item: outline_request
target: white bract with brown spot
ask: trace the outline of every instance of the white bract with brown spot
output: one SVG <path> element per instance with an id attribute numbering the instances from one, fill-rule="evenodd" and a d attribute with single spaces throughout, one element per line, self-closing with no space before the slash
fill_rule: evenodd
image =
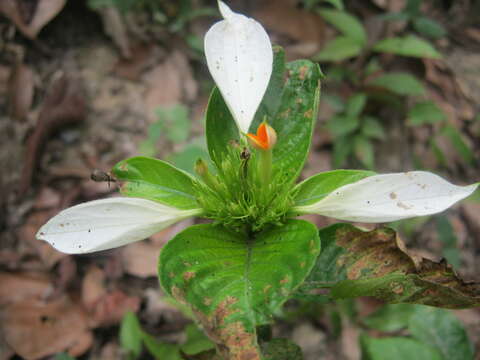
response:
<path id="1" fill-rule="evenodd" d="M 120 197 L 91 201 L 65 209 L 42 226 L 36 235 L 38 239 L 47 241 L 59 251 L 70 254 L 86 253 L 109 249 L 125 245 L 129 243 L 144 239 L 177 222 L 200 213 L 200 209 L 181 210 L 152 201 L 139 198 L 129 198 Z"/>
<path id="2" fill-rule="evenodd" d="M 268 36 L 262 25 L 254 20 L 243 15 L 232 12 L 228 6 L 219 0 L 218 5 L 224 20 L 213 25 L 205 35 L 204 43 L 205 53 L 209 70 L 217 85 L 240 131 L 244 133 L 248 132 L 251 123 L 266 91 L 272 72 L 273 54 L 272 47 Z"/>
<path id="3" fill-rule="evenodd" d="M 431 215 L 442 211 L 470 195 L 474 192 L 478 185 L 460 186 L 453 185 L 439 176 L 432 173 L 421 171 L 413 171 L 404 173 L 396 173 L 370 176 L 354 183 L 342 186 L 324 198 L 313 204 L 295 207 L 295 210 L 301 213 L 312 213 L 331 217 L 342 220 L 351 221 L 375 223 L 387 222 L 419 216 Z"/>

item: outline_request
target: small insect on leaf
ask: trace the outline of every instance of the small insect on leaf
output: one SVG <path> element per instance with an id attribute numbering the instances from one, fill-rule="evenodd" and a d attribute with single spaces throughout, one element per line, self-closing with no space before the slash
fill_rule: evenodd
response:
<path id="1" fill-rule="evenodd" d="M 108 186 L 110 186 L 110 182 L 116 182 L 116 179 L 108 173 L 100 170 L 98 169 L 94 169 L 90 176 L 91 180 L 95 181 L 96 182 L 108 182 Z"/>

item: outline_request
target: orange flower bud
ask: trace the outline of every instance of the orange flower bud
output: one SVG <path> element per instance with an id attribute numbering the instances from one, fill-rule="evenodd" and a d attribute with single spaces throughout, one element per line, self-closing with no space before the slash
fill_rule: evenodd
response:
<path id="1" fill-rule="evenodd" d="M 277 139 L 277 135 L 274 129 L 265 122 L 263 122 L 257 130 L 257 135 L 249 133 L 247 134 L 250 144 L 257 149 L 264 150 L 271 150 L 276 143 Z"/>

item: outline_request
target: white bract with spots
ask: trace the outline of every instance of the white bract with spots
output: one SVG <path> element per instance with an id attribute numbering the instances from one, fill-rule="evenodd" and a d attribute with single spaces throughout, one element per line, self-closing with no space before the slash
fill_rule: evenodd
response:
<path id="1" fill-rule="evenodd" d="M 201 209 L 182 210 L 160 204 L 156 202 L 139 198 L 129 198 L 120 197 L 93 201 L 74 206 L 64 210 L 54 217 L 41 227 L 37 234 L 37 238 L 48 242 L 59 251 L 70 254 L 88 253 L 117 247 L 146 238 L 167 227 L 179 221 L 199 214 Z"/>
<path id="2" fill-rule="evenodd" d="M 219 8 L 224 20 L 213 25 L 205 35 L 204 43 L 205 53 L 209 70 L 217 85 L 240 131 L 244 133 L 248 132 L 251 123 L 266 91 L 272 72 L 273 54 L 272 47 L 268 36 L 262 25 L 254 20 L 243 15 L 232 12 L 228 6 L 219 0 Z"/>
<path id="3" fill-rule="evenodd" d="M 344 185 L 317 202 L 309 205 L 295 207 L 295 210 L 302 213 L 312 213 L 332 217 L 340 220 L 375 223 L 387 222 L 414 217 L 434 214 L 444 210 L 473 193 L 479 184 L 460 186 L 453 185 L 439 176 L 432 173 L 421 171 L 411 171 L 413 172 L 387 174 L 370 176 L 352 184 Z"/>

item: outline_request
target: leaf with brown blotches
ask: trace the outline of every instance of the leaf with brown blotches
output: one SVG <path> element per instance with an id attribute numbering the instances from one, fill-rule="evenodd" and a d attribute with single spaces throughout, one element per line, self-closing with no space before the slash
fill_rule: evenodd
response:
<path id="1" fill-rule="evenodd" d="M 472 282 L 468 283 L 462 280 L 444 260 L 437 262 L 412 255 L 408 252 L 403 243 L 394 230 L 387 228 L 382 228 L 370 231 L 365 231 L 348 224 L 336 224 L 320 230 L 320 237 L 322 244 L 322 252 L 318 258 L 315 266 L 302 287 L 302 291 L 311 291 L 315 289 L 329 288 L 331 297 L 335 299 L 349 298 L 363 296 L 371 296 L 392 303 L 409 303 L 422 304 L 446 308 L 464 308 L 480 306 L 480 284 Z"/>

